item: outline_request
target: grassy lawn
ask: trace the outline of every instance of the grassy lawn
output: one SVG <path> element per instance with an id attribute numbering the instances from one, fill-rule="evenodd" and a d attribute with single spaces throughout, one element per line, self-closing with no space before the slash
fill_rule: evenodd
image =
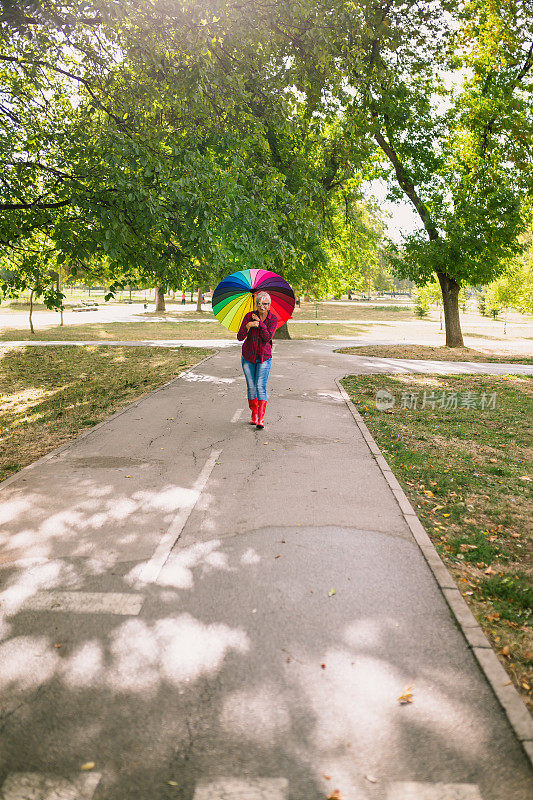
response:
<path id="1" fill-rule="evenodd" d="M 206 349 L 190 348 L 98 347 L 49 347 L 13 348 L 0 354 L 0 480 L 4 479 L 45 454 L 139 397 L 165 383 L 212 352 Z"/>
<path id="2" fill-rule="evenodd" d="M 491 362 L 502 363 L 516 363 L 533 364 L 533 357 L 489 354 L 466 347 L 458 348 L 435 347 L 420 345 L 376 345 L 372 346 L 352 347 L 342 348 L 334 351 L 343 354 L 352 354 L 360 356 L 368 356 L 384 358 L 416 359 L 450 361 Z"/>
<path id="3" fill-rule="evenodd" d="M 432 540 L 525 701 L 533 710 L 533 576 L 531 524 L 533 513 L 533 381 L 525 376 L 352 376 L 345 377 L 343 383 L 409 498 Z M 386 412 L 376 409 L 375 396 L 378 389 L 388 390 L 396 400 L 394 406 Z M 417 409 L 406 409 L 402 393 L 418 394 Z M 468 398 L 476 400 L 477 408 L 462 407 Z M 439 401 L 443 394 L 450 408 L 439 408 Z M 453 409 L 452 394 L 457 392 L 458 408 Z M 435 396 L 437 400 L 434 410 L 428 401 Z M 425 391 L 427 408 L 421 408 Z M 486 399 L 485 407 L 481 408 L 483 392 Z"/>
<path id="4" fill-rule="evenodd" d="M 378 320 L 391 321 L 416 319 L 413 307 L 396 305 L 363 305 L 346 302 L 342 303 L 306 303 L 301 300 L 301 306 L 294 309 L 293 321 L 300 319 L 339 320 Z"/>
<path id="5" fill-rule="evenodd" d="M 0 332 L 0 341 L 37 341 L 96 340 L 104 341 L 109 340 L 129 341 L 171 339 L 236 339 L 236 334 L 225 328 L 208 314 L 204 312 L 205 317 L 213 320 L 204 322 L 180 321 L 169 316 L 164 322 L 145 320 L 137 322 L 105 322 L 76 325 L 55 326 L 44 330 L 39 330 L 33 335 L 26 329 L 5 329 Z M 312 323 L 294 323 L 290 321 L 289 326 L 290 336 L 295 339 L 319 339 L 352 338 L 368 329 L 367 323 L 351 324 L 342 322 L 316 325 Z"/>
<path id="6" fill-rule="evenodd" d="M 45 330 L 38 330 L 33 336 L 28 329 L 4 329 L 0 334 L 0 341 L 17 341 L 28 340 L 34 341 L 95 340 L 113 340 L 128 341 L 170 339 L 191 339 L 202 338 L 211 339 L 218 338 L 223 339 L 232 338 L 236 335 L 228 331 L 219 323 L 214 318 L 212 322 L 201 323 L 169 321 L 110 322 L 90 323 L 79 325 L 54 326 Z"/>

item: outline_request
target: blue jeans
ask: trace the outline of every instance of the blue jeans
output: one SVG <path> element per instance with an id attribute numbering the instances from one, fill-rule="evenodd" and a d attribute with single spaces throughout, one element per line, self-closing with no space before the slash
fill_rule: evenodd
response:
<path id="1" fill-rule="evenodd" d="M 267 394 L 266 387 L 271 367 L 271 358 L 261 362 L 252 362 L 248 361 L 241 356 L 242 365 L 247 385 L 247 394 L 249 399 L 267 400 Z"/>

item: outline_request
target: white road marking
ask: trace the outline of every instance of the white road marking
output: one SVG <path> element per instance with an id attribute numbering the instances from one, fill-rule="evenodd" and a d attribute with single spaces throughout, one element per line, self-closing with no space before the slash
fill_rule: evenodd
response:
<path id="1" fill-rule="evenodd" d="M 456 784 L 434 783 L 410 782 L 401 782 L 393 784 L 388 790 L 387 800 L 483 800 L 477 785 L 472 784 Z"/>
<path id="2" fill-rule="evenodd" d="M 241 415 L 244 410 L 244 408 L 240 408 L 238 409 L 237 409 L 231 420 L 231 423 L 236 423 L 239 419 Z"/>
<path id="3" fill-rule="evenodd" d="M 100 774 L 91 772 L 77 777 L 71 780 L 59 776 L 34 773 L 15 773 L 7 776 L 0 793 L 2 800 L 91 800 L 100 780 Z"/>
<path id="4" fill-rule="evenodd" d="M 201 783 L 197 785 L 193 800 L 285 800 L 287 796 L 288 780 L 281 778 L 246 780 L 231 778 L 225 778 L 209 783 Z"/>
<path id="5" fill-rule="evenodd" d="M 217 460 L 221 451 L 212 451 L 189 495 L 189 501 L 179 509 L 168 530 L 161 540 L 153 556 L 142 568 L 135 584 L 135 588 L 142 588 L 143 584 L 156 582 L 160 572 L 177 540 L 208 481 Z"/>
<path id="6" fill-rule="evenodd" d="M 235 378 L 227 378 L 219 377 L 207 374 L 203 374 L 192 372 L 186 372 L 178 377 L 184 380 L 191 382 L 206 382 L 218 384 L 231 384 L 235 382 Z"/>
<path id="7" fill-rule="evenodd" d="M 98 613 L 122 615 L 138 615 L 144 601 L 144 596 L 135 594 L 74 592 L 50 591 L 41 591 L 28 598 L 23 605 L 24 609 L 81 613 Z"/>

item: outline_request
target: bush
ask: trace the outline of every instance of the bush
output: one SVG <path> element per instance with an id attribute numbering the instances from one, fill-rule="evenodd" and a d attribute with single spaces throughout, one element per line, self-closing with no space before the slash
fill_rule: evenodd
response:
<path id="1" fill-rule="evenodd" d="M 429 310 L 428 304 L 420 300 L 417 300 L 414 311 L 415 311 L 416 316 L 420 318 L 424 318 L 428 316 Z"/>
<path id="2" fill-rule="evenodd" d="M 486 290 L 479 295 L 478 302 L 478 309 L 481 315 L 487 317 L 491 317 L 495 320 L 498 315 L 500 310 L 488 295 Z"/>

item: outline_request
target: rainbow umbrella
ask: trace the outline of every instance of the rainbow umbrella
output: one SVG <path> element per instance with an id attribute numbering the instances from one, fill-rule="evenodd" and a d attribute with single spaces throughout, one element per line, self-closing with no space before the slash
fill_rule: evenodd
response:
<path id="1" fill-rule="evenodd" d="M 295 304 L 295 295 L 289 284 L 279 275 L 268 270 L 258 269 L 246 269 L 231 274 L 222 280 L 215 289 L 212 298 L 212 306 L 215 316 L 225 327 L 234 332 L 238 332 L 245 314 L 254 309 L 254 295 L 261 291 L 267 291 L 271 298 L 271 311 L 278 317 L 277 328 L 284 324 L 292 315 Z"/>

